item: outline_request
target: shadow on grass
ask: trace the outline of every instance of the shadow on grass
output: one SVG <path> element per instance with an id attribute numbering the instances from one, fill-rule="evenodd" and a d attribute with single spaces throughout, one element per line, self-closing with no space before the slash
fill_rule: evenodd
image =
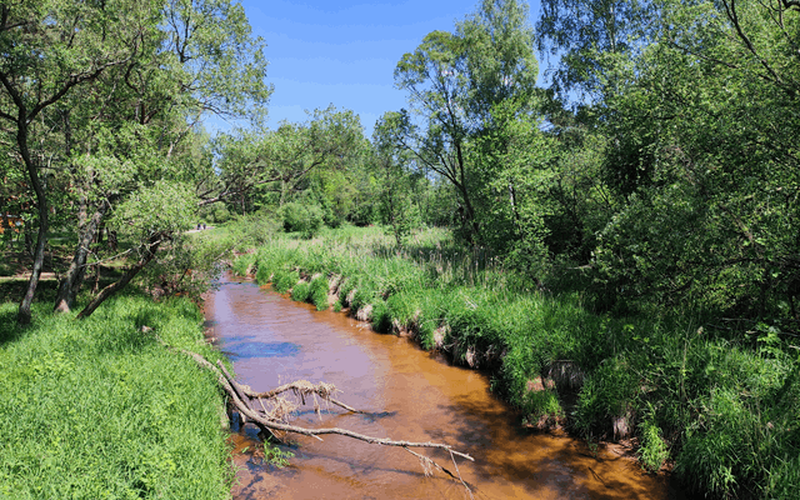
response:
<path id="1" fill-rule="evenodd" d="M 24 328 L 19 326 L 17 323 L 17 308 L 4 308 L 4 310 L 0 311 L 0 346 L 8 342 L 15 341 L 22 335 Z"/>
<path id="2" fill-rule="evenodd" d="M 0 311 L 0 345 L 17 340 L 24 334 L 26 328 L 17 324 L 17 318 L 18 306 L 27 289 L 28 279 L 7 279 L 0 282 L 0 305 L 4 305 Z M 41 280 L 37 288 L 35 302 L 53 303 L 57 293 L 58 283 L 53 280 Z"/>

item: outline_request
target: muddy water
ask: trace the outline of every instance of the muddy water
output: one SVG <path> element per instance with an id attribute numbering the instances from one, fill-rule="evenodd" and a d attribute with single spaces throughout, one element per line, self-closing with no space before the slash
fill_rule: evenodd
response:
<path id="1" fill-rule="evenodd" d="M 311 411 L 301 413 L 294 423 L 307 426 L 347 428 L 364 434 L 403 440 L 444 442 L 475 457 L 475 463 L 459 460 L 458 469 L 477 499 L 672 499 L 681 497 L 670 489 L 667 478 L 644 475 L 636 464 L 603 448 L 591 450 L 581 442 L 562 436 L 531 434 L 519 428 L 516 415 L 490 393 L 488 379 L 480 373 L 448 365 L 444 359 L 422 351 L 405 338 L 377 334 L 341 313 L 319 312 L 250 283 L 226 282 L 207 300 L 207 313 L 220 347 L 232 358 L 238 378 L 258 391 L 294 380 L 327 381 L 343 391 L 339 398 L 354 406 L 372 413 L 361 415 L 332 410 L 319 417 Z M 235 499 L 379 499 L 466 498 L 461 484 L 439 473 L 427 478 L 417 458 L 400 449 L 370 445 L 339 436 L 325 436 L 323 443 L 307 437 L 292 437 L 292 445 L 282 448 L 295 454 L 288 467 L 279 470 L 264 464 L 254 430 L 247 426 L 232 438 L 236 444 L 235 461 L 240 468 L 233 494 Z M 454 468 L 446 453 L 426 451 L 430 456 L 450 469 Z"/>

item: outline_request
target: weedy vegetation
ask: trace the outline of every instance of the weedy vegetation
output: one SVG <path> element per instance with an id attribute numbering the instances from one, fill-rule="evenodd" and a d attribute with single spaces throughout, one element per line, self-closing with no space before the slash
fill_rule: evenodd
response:
<path id="1" fill-rule="evenodd" d="M 194 304 L 182 297 L 155 304 L 150 297 L 132 293 L 111 299 L 89 319 L 77 322 L 72 315 L 52 315 L 41 309 L 30 326 L 20 328 L 14 320 L 16 304 L 0 305 L 0 448 L 0 497 L 19 499 L 52 498 L 90 499 L 119 498 L 228 499 L 234 474 L 228 461 L 230 449 L 221 422 L 225 416 L 222 398 L 213 377 L 198 368 L 190 358 L 167 350 L 157 341 L 156 335 L 173 347 L 196 351 L 212 361 L 221 357 L 202 340 L 201 315 Z"/>

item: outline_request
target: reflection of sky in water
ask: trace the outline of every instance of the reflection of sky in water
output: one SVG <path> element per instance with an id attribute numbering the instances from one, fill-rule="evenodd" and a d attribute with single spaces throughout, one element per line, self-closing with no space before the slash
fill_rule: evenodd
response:
<path id="1" fill-rule="evenodd" d="M 251 342 L 243 341 L 241 342 L 226 342 L 223 348 L 223 350 L 227 355 L 235 360 L 240 359 L 264 358 L 279 357 L 288 357 L 296 355 L 300 350 L 300 345 L 289 342 Z"/>

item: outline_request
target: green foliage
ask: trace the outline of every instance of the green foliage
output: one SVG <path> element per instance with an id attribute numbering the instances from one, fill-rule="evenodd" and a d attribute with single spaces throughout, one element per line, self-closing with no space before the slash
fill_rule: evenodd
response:
<path id="1" fill-rule="evenodd" d="M 225 223 L 229 221 L 231 217 L 231 213 L 223 206 L 215 208 L 212 214 L 212 218 L 214 222 L 218 224 Z"/>
<path id="2" fill-rule="evenodd" d="M 509 137 L 493 137 L 499 131 L 508 130 L 507 124 L 521 121 L 534 113 L 532 109 L 538 66 L 533 54 L 533 32 L 527 22 L 528 12 L 527 5 L 514 1 L 500 2 L 487 0 L 480 3 L 476 12 L 458 24 L 454 33 L 436 30 L 428 34 L 414 52 L 405 54 L 395 68 L 395 79 L 397 86 L 408 91 L 411 109 L 421 115 L 418 125 L 406 111 L 385 115 L 377 131 L 389 125 L 391 141 L 397 143 L 400 149 L 413 153 L 418 167 L 431 170 L 452 188 L 458 201 L 458 209 L 462 232 L 465 240 L 473 244 L 483 243 L 483 232 L 493 226 L 482 222 L 481 216 L 503 210 L 514 213 L 509 223 L 522 221 L 514 194 L 516 179 L 512 174 L 503 184 L 501 193 L 511 191 L 511 196 L 498 195 L 495 185 L 488 188 L 486 180 L 505 167 L 504 157 L 514 145 Z M 480 141 L 492 141 L 491 147 L 480 147 Z"/>
<path id="3" fill-rule="evenodd" d="M 324 215 L 322 209 L 315 205 L 309 205 L 292 202 L 281 207 L 279 211 L 279 215 L 283 221 L 284 230 L 288 232 L 298 232 L 302 234 L 304 238 L 310 239 L 318 233 L 323 224 L 323 219 Z"/>
<path id="4" fill-rule="evenodd" d="M 271 466 L 279 468 L 283 468 L 289 465 L 289 459 L 295 456 L 293 452 L 284 450 L 277 446 L 272 445 L 268 443 L 264 443 L 264 451 L 265 461 Z"/>
<path id="5" fill-rule="evenodd" d="M 538 391 L 530 391 L 525 394 L 522 409 L 524 413 L 526 422 L 535 425 L 539 419 L 545 419 L 560 417 L 564 415 L 564 411 L 555 392 L 550 390 L 542 390 Z"/>
<path id="6" fill-rule="evenodd" d="M 366 148 L 366 142 L 358 116 L 349 110 L 339 110 L 331 106 L 325 109 L 317 109 L 311 113 L 308 121 L 301 123 L 281 122 L 276 130 L 257 129 L 219 135 L 213 142 L 212 149 L 220 159 L 217 167 L 220 171 L 213 181 L 216 185 L 215 191 L 238 193 L 237 199 L 229 201 L 229 209 L 244 213 L 256 210 L 277 210 L 292 202 L 304 205 L 297 210 L 311 210 L 315 220 L 322 219 L 331 226 L 338 225 L 352 216 L 365 201 L 361 191 L 369 191 L 369 184 L 363 175 L 363 153 Z M 308 214 L 299 214 L 289 220 L 289 231 L 308 231 L 306 227 L 295 227 L 295 223 L 303 225 Z"/>
<path id="7" fill-rule="evenodd" d="M 669 456 L 669 451 L 662 437 L 660 428 L 650 420 L 645 419 L 642 423 L 640 431 L 641 437 L 641 448 L 639 452 L 639 459 L 645 468 L 651 472 L 658 472 L 665 461 Z"/>
<path id="8" fill-rule="evenodd" d="M 442 350 L 459 363 L 490 370 L 493 389 L 521 411 L 526 422 L 537 425 L 542 418 L 566 417 L 568 426 L 591 439 L 613 439 L 615 423 L 628 429 L 641 442 L 640 458 L 644 467 L 654 471 L 666 460 L 675 460 L 677 472 L 693 487 L 720 496 L 731 495 L 743 486 L 785 499 L 797 474 L 791 467 L 800 449 L 794 430 L 800 425 L 800 369 L 779 329 L 765 323 L 755 326 L 748 338 L 715 336 L 685 317 L 617 317 L 595 314 L 585 308 L 582 294 L 543 294 L 500 266 L 477 270 L 472 254 L 456 251 L 449 236 L 439 231 L 415 235 L 400 253 L 380 228 L 343 228 L 309 241 L 283 237 L 258 250 L 259 267 L 285 281 L 285 287 L 297 286 L 298 276 L 321 274 L 306 286 L 328 292 L 324 275 L 341 276 L 335 311 L 349 304 L 353 313 L 371 305 L 371 322 L 374 330 L 389 333 L 395 326 L 415 335 L 424 348 Z M 572 408 L 565 405 L 564 391 L 579 397 Z M 530 391 L 532 382 L 545 380 L 546 390 Z"/>
<path id="9" fill-rule="evenodd" d="M 280 231 L 280 223 L 268 214 L 262 213 L 257 213 L 238 216 L 233 222 L 225 225 L 235 243 L 237 250 L 244 251 L 266 244 Z"/>
<path id="10" fill-rule="evenodd" d="M 327 310 L 329 307 L 328 297 L 329 289 L 329 282 L 324 276 L 317 276 L 310 282 L 310 293 L 309 298 L 319 311 Z"/>
<path id="11" fill-rule="evenodd" d="M 305 302 L 309 299 L 311 291 L 311 285 L 307 282 L 300 282 L 293 286 L 291 292 L 291 296 L 292 300 L 300 302 Z"/>
<path id="12" fill-rule="evenodd" d="M 374 301 L 371 318 L 371 323 L 373 330 L 379 333 L 389 333 L 392 325 L 390 312 L 386 302 L 382 300 Z"/>
<path id="13" fill-rule="evenodd" d="M 40 314 L 33 326 L 5 337 L 0 347 L 0 364 L 5 372 L 0 383 L 0 438 L 6 446 L 0 447 L 0 495 L 12 498 L 150 498 L 163 495 L 172 498 L 224 499 L 229 495 L 232 475 L 228 462 L 229 448 L 219 422 L 224 407 L 213 377 L 197 369 L 195 362 L 184 355 L 166 350 L 142 326 L 152 328 L 166 342 L 178 348 L 197 350 L 212 361 L 220 356 L 202 341 L 201 316 L 195 306 L 186 300 L 175 300 L 156 305 L 143 296 L 115 297 L 89 319 L 79 323 L 71 317 Z M 0 306 L 3 324 L 13 328 L 13 305 Z"/>
<path id="14" fill-rule="evenodd" d="M 546 0 L 542 2 L 542 15 L 536 26 L 539 36 L 537 40 L 539 51 L 560 55 L 561 65 L 554 68 L 551 76 L 553 87 L 561 94 L 565 95 L 570 91 L 579 91 L 585 99 L 610 91 L 605 86 L 613 87 L 617 83 L 614 78 L 617 66 L 645 45 L 651 32 L 656 30 L 651 20 L 658 16 L 659 3 L 645 2 L 634 0 L 627 1 L 611 0 L 599 2 L 588 1 Z"/>
<path id="15" fill-rule="evenodd" d="M 368 168 L 358 169 L 359 182 L 332 168 L 280 189 L 304 191 L 302 198 L 281 200 L 320 205 L 324 220 L 334 226 L 350 208 L 333 194 L 350 184 L 370 199 L 385 228 L 318 232 L 319 241 L 280 240 L 258 253 L 264 273 L 342 276 L 336 309 L 372 307 L 373 328 L 387 332 L 396 325 L 416 335 L 424 348 L 444 350 L 457 362 L 491 369 L 494 389 L 533 420 L 558 410 L 560 390 L 578 391 L 576 407 L 564 410 L 571 427 L 589 438 L 612 438 L 616 426 L 626 427 L 639 438 L 641 463 L 652 471 L 671 458 L 679 475 L 693 487 L 713 496 L 791 497 L 797 478 L 798 361 L 793 359 L 800 277 L 798 222 L 797 97 L 800 93 L 796 46 L 800 17 L 795 5 L 752 2 L 543 2 L 539 44 L 562 56 L 548 91 L 536 90 L 532 32 L 523 3 L 485 0 L 451 32 L 434 31 L 397 63 L 395 82 L 409 92 L 410 111 L 386 113 L 376 127 Z M 418 221 L 445 225 L 455 231 L 437 241 L 421 240 Z M 553 377 L 558 391 L 528 391 L 531 380 Z M 577 94 L 580 102 L 560 102 Z"/>
<path id="16" fill-rule="evenodd" d="M 129 235 L 135 238 L 145 240 L 158 233 L 164 233 L 169 234 L 191 228 L 196 215 L 197 200 L 188 186 L 163 180 L 158 180 L 151 186 L 143 186 L 118 207 L 114 214 L 113 225 L 122 235 Z"/>
<path id="17" fill-rule="evenodd" d="M 273 289 L 279 293 L 284 293 L 290 290 L 297 285 L 300 278 L 299 272 L 295 270 L 285 269 L 279 269 L 274 272 L 272 283 Z"/>
<path id="18" fill-rule="evenodd" d="M 239 276 L 246 276 L 254 270 L 254 266 L 256 262 L 256 256 L 253 252 L 249 254 L 242 255 L 233 260 L 232 269 L 235 274 Z M 263 276 L 257 279 L 258 282 L 267 282 L 269 277 L 264 278 Z"/>
<path id="19" fill-rule="evenodd" d="M 0 98 L 0 120 L 5 121 L 3 155 L 19 160 L 31 182 L 26 186 L 7 176 L 6 165 L 1 166 L 4 188 L 0 196 L 30 200 L 35 194 L 39 221 L 26 215 L 26 227 L 40 229 L 37 263 L 48 243 L 47 234 L 50 223 L 75 235 L 76 259 L 65 282 L 69 297 L 59 297 L 70 304 L 83 279 L 89 240 L 98 239 L 98 228 L 117 227 L 125 246 L 149 239 L 178 233 L 195 221 L 196 193 L 213 199 L 217 193 L 213 163 L 201 146 L 208 138 L 196 125 L 204 113 L 211 111 L 235 118 L 249 118 L 259 122 L 272 89 L 264 80 L 267 63 L 263 55 L 264 41 L 253 37 L 242 7 L 227 0 L 205 0 L 161 3 L 118 0 L 96 3 L 75 3 L 46 0 L 39 2 L 22 1 L 3 5 L 0 46 L 4 55 L 0 68 L 0 78 L 4 83 Z M 106 257 L 100 244 L 90 250 L 99 260 Z M 40 179 L 40 169 L 47 166 L 47 177 Z M 31 163 L 31 158 L 44 158 L 48 161 Z M 232 73 L 244 78 L 228 78 Z"/>
<path id="20" fill-rule="evenodd" d="M 578 430 L 587 435 L 612 435 L 612 424 L 615 419 L 625 417 L 634 405 L 634 400 L 639 389 L 636 374 L 632 369 L 629 361 L 622 356 L 607 358 L 587 380 L 581 389 L 579 402 L 576 409 L 575 418 L 575 425 Z"/>

